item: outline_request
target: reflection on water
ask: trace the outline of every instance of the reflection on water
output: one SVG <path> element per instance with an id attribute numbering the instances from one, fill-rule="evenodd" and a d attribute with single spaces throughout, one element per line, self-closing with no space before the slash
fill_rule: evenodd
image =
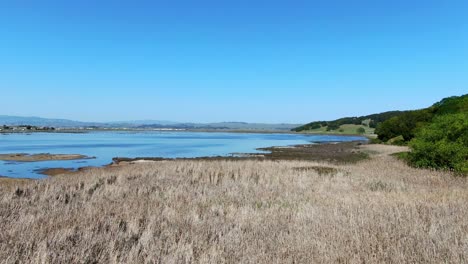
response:
<path id="1" fill-rule="evenodd" d="M 13 153 L 24 153 L 33 154 L 42 153 L 65 154 L 80 154 L 97 158 L 82 160 L 60 161 L 23 162 L 0 161 L 0 175 L 4 176 L 24 178 L 44 178 L 36 172 L 45 168 L 76 168 L 88 166 L 101 166 L 111 163 L 113 157 L 163 157 L 168 158 L 214 156 L 226 156 L 232 153 L 253 153 L 258 148 L 274 146 L 284 146 L 302 144 L 313 142 L 328 142 L 362 140 L 362 137 L 321 135 L 279 134 L 216 133 L 192 132 L 143 132 L 94 132 L 81 134 L 73 133 L 43 133 L 21 134 L 0 134 L 0 154 Z"/>

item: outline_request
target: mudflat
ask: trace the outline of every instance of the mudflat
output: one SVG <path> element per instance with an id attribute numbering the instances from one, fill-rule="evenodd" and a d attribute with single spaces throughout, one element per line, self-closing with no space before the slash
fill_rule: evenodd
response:
<path id="1" fill-rule="evenodd" d="M 361 141 L 354 141 L 350 142 L 330 143 L 310 144 L 306 144 L 290 146 L 261 148 L 257 150 L 266 151 L 265 153 L 234 153 L 234 156 L 196 157 L 198 158 L 178 158 L 174 159 L 170 158 L 154 157 L 138 157 L 134 158 L 118 157 L 113 158 L 114 164 L 122 164 L 134 162 L 151 161 L 189 160 L 192 161 L 228 161 L 251 160 L 286 160 L 309 161 L 321 161 L 337 163 L 351 163 L 360 161 L 368 158 L 368 153 L 360 149 L 360 146 L 364 143 Z"/>
<path id="2" fill-rule="evenodd" d="M 6 161 L 29 162 L 45 161 L 60 160 L 68 160 L 89 159 L 94 157 L 89 157 L 84 155 L 76 154 L 56 154 L 44 153 L 36 154 L 16 153 L 13 153 L 9 154 L 0 154 L 0 160 Z"/>

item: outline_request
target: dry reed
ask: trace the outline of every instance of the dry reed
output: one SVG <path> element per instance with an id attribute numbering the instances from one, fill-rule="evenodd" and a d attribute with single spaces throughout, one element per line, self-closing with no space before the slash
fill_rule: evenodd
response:
<path id="1" fill-rule="evenodd" d="M 13 188 L 9 185 L 0 187 L 0 261 L 6 263 L 273 263 L 468 263 L 468 182 L 466 178 L 458 178 L 444 172 L 414 169 L 388 155 L 401 149 L 384 146 L 369 146 L 361 146 L 372 154 L 370 159 L 355 164 L 339 165 L 316 162 L 294 161 L 164 161 L 138 164 L 106 169 L 95 169 L 71 176 L 60 176 L 41 181 L 23 183 Z"/>

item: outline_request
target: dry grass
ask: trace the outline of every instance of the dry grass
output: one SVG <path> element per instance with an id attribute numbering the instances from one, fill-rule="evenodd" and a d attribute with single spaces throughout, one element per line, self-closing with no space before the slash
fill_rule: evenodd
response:
<path id="1" fill-rule="evenodd" d="M 386 146 L 364 146 L 369 151 L 375 153 L 370 160 L 350 165 L 338 165 L 301 161 L 165 161 L 130 165 L 116 168 L 91 170 L 70 176 L 61 176 L 42 181 L 26 183 L 15 189 L 4 185 L 0 190 L 0 261 L 7 263 L 23 262 L 28 263 L 52 262 L 57 263 L 120 263 L 312 263 L 334 262 L 343 263 L 468 263 L 468 180 L 440 172 L 412 169 L 387 154 L 401 149 L 390 149 Z"/>

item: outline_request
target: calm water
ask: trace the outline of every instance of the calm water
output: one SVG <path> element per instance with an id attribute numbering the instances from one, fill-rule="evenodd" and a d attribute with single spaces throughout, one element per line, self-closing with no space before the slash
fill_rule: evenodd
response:
<path id="1" fill-rule="evenodd" d="M 234 153 L 251 153 L 258 152 L 256 148 L 275 146 L 284 146 L 302 144 L 313 142 L 334 142 L 341 141 L 362 140 L 362 137 L 319 135 L 273 134 L 215 133 L 189 132 L 92 132 L 83 134 L 61 133 L 6 134 L 0 134 L 0 154 L 13 153 L 25 153 L 32 154 L 41 153 L 64 154 L 81 154 L 97 158 L 93 159 L 66 161 L 20 162 L 12 162 L 0 161 L 0 175 L 19 178 L 44 178 L 36 171 L 46 168 L 76 168 L 88 166 L 101 166 L 111 163 L 113 157 L 162 157 L 169 158 L 215 156 L 225 156 Z"/>

